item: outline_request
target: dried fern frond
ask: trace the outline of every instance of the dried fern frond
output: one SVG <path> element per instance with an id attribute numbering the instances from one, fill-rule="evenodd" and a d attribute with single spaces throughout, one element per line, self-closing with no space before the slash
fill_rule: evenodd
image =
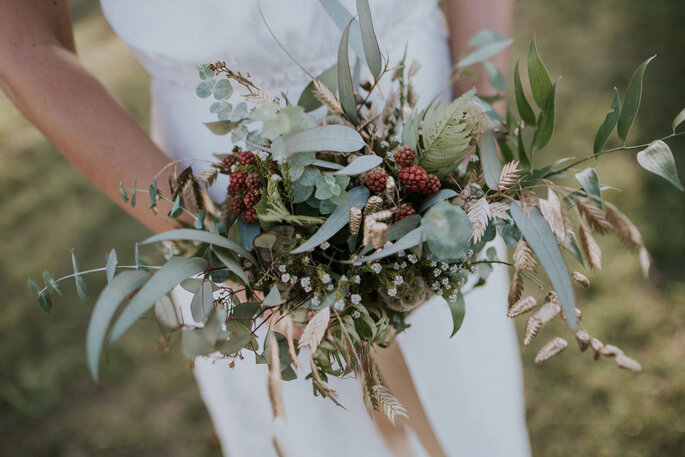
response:
<path id="1" fill-rule="evenodd" d="M 467 182 L 475 184 L 481 187 L 485 186 L 485 179 L 480 164 L 477 164 L 470 168 L 467 174 Z"/>
<path id="2" fill-rule="evenodd" d="M 388 388 L 383 385 L 376 385 L 372 388 L 377 397 L 380 407 L 384 412 L 392 424 L 395 425 L 397 416 L 408 418 L 406 410 L 403 406 L 390 391 Z"/>
<path id="3" fill-rule="evenodd" d="M 537 196 L 531 191 L 527 189 L 522 189 L 519 194 L 519 201 L 521 205 L 523 212 L 528 215 L 531 207 L 539 206 L 539 200 Z"/>
<path id="4" fill-rule="evenodd" d="M 218 177 L 218 173 L 219 169 L 213 166 L 204 170 L 195 177 L 197 181 L 203 183 L 206 187 L 210 187 L 215 182 L 217 177 Z"/>
<path id="5" fill-rule="evenodd" d="M 482 197 L 474 202 L 468 207 L 467 215 L 473 227 L 473 231 L 470 238 L 474 243 L 478 243 L 480 241 L 486 230 L 491 217 L 490 206 L 485 197 Z"/>
<path id="6" fill-rule="evenodd" d="M 269 346 L 269 356 L 267 362 L 269 367 L 268 386 L 268 390 L 274 418 L 280 417 L 285 418 L 285 408 L 282 396 L 281 384 L 282 382 L 281 369 L 278 346 L 274 333 L 270 330 L 267 335 L 267 339 Z"/>
<path id="7" fill-rule="evenodd" d="M 504 164 L 501 170 L 499 179 L 498 188 L 500 190 L 505 190 L 513 186 L 519 181 L 521 169 L 519 167 L 519 161 L 515 160 Z"/>
<path id="8" fill-rule="evenodd" d="M 490 211 L 493 218 L 497 217 L 506 220 L 510 220 L 511 218 L 508 213 L 509 208 L 509 204 L 505 202 L 491 202 L 490 205 Z"/>
<path id="9" fill-rule="evenodd" d="M 523 279 L 521 275 L 517 270 L 512 277 L 508 297 L 508 302 L 510 306 L 517 302 L 521 297 L 523 289 Z"/>
<path id="10" fill-rule="evenodd" d="M 581 247 L 591 269 L 601 270 L 601 256 L 602 258 L 601 249 L 593 236 L 588 226 L 581 220 L 579 226 L 579 234 Z"/>
<path id="11" fill-rule="evenodd" d="M 330 319 L 330 308 L 325 306 L 322 310 L 315 314 L 313 318 L 309 320 L 298 342 L 298 348 L 308 347 L 314 352 L 322 340 L 328 327 Z"/>
<path id="12" fill-rule="evenodd" d="M 315 87 L 314 91 L 312 93 L 315 97 L 318 100 L 330 111 L 337 114 L 342 114 L 343 110 L 340 102 L 334 93 L 324 84 L 320 81 L 315 79 L 313 82 Z"/>
<path id="13" fill-rule="evenodd" d="M 600 234 L 604 234 L 614 230 L 613 225 L 608 221 L 604 212 L 593 202 L 590 199 L 582 198 L 577 201 L 577 205 L 579 212 L 585 219 L 591 228 Z"/>
<path id="14" fill-rule="evenodd" d="M 191 175 L 189 179 L 185 183 L 182 190 L 182 197 L 189 210 L 196 213 L 200 210 L 205 209 L 204 198 L 202 194 L 202 190 L 197 180 Z"/>
<path id="15" fill-rule="evenodd" d="M 537 304 L 537 300 L 532 296 L 528 296 L 517 301 L 517 302 L 510 306 L 507 312 L 507 317 L 514 318 L 526 313 L 534 309 Z"/>
<path id="16" fill-rule="evenodd" d="M 563 209 L 562 207 L 565 206 L 554 191 L 550 188 L 548 191 L 548 197 L 546 200 L 542 199 L 539 200 L 539 207 L 542 214 L 556 237 L 562 245 L 567 245 L 570 241 Z"/>
<path id="17" fill-rule="evenodd" d="M 536 355 L 534 361 L 535 363 L 539 364 L 559 354 L 568 347 L 568 342 L 564 339 L 560 337 L 555 337 L 541 348 L 539 352 Z"/>
<path id="18" fill-rule="evenodd" d="M 519 272 L 525 269 L 535 271 L 537 266 L 537 262 L 534 254 L 527 242 L 521 239 L 517 244 L 513 252 L 513 257 L 515 269 L 518 273 Z"/>
<path id="19" fill-rule="evenodd" d="M 583 287 L 586 288 L 590 287 L 590 282 L 588 278 L 583 274 L 579 272 L 575 271 L 574 271 L 571 276 L 572 280 L 574 281 Z"/>
<path id="20" fill-rule="evenodd" d="M 631 248 L 636 250 L 644 246 L 644 242 L 638 228 L 620 211 L 612 204 L 608 202 L 603 202 L 606 209 L 606 219 L 614 228 L 619 239 L 625 244 Z"/>

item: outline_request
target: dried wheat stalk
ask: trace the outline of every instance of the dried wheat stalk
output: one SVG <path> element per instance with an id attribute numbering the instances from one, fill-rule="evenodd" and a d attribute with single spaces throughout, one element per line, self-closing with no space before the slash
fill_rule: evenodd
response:
<path id="1" fill-rule="evenodd" d="M 280 417 L 285 419 L 285 408 L 282 396 L 281 385 L 282 381 L 281 372 L 281 368 L 279 356 L 278 344 L 274 333 L 270 330 L 267 335 L 267 339 L 269 346 L 269 356 L 267 361 L 269 366 L 268 387 L 269 396 L 272 407 L 273 417 L 276 418 Z"/>
<path id="2" fill-rule="evenodd" d="M 343 110 L 340 102 L 334 93 L 324 84 L 320 81 L 315 79 L 314 82 L 315 89 L 312 93 L 323 105 L 327 107 L 329 111 L 338 114 L 342 114 Z"/>
<path id="3" fill-rule="evenodd" d="M 512 276 L 508 298 L 508 302 L 510 306 L 511 306 L 520 299 L 523 289 L 523 279 L 520 273 L 515 271 L 514 275 Z"/>
<path id="4" fill-rule="evenodd" d="M 507 317 L 514 318 L 526 313 L 530 311 L 535 308 L 537 304 L 537 300 L 532 296 L 528 296 L 521 299 L 509 307 L 507 313 Z"/>
<path id="5" fill-rule="evenodd" d="M 601 234 L 613 231 L 614 229 L 613 225 L 608 221 L 604 212 L 592 201 L 586 198 L 582 198 L 577 201 L 577 206 L 580 213 L 585 219 L 592 229 Z"/>
<path id="6" fill-rule="evenodd" d="M 644 242 L 638 228 L 621 212 L 612 204 L 608 202 L 604 202 L 604 206 L 606 209 L 606 220 L 612 225 L 621 241 L 628 246 L 636 250 L 644 246 Z"/>
<path id="7" fill-rule="evenodd" d="M 568 347 L 568 342 L 564 339 L 560 337 L 555 337 L 541 348 L 540 350 L 536 355 L 534 361 L 535 363 L 539 364 L 557 355 L 561 352 Z"/>
<path id="8" fill-rule="evenodd" d="M 309 320 L 299 340 L 298 345 L 299 348 L 308 347 L 314 352 L 322 340 L 328 327 L 330 319 L 330 308 L 325 306 L 322 310 L 315 314 L 313 318 Z"/>
<path id="9" fill-rule="evenodd" d="M 381 384 L 373 386 L 373 390 L 377 397 L 380 407 L 384 412 L 392 424 L 395 425 L 397 416 L 408 418 L 406 410 L 396 397 L 392 394 L 388 388 Z"/>

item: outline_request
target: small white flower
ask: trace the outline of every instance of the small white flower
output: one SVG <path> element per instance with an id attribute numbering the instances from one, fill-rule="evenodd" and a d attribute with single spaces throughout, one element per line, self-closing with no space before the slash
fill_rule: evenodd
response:
<path id="1" fill-rule="evenodd" d="M 402 262 L 400 265 L 401 268 L 403 269 L 407 268 L 407 264 L 406 262 Z"/>
<path id="2" fill-rule="evenodd" d="M 296 235 L 295 233 L 295 238 L 296 240 L 300 240 L 302 237 L 298 232 Z"/>
<path id="3" fill-rule="evenodd" d="M 327 284 L 331 282 L 331 276 L 327 273 L 322 276 L 322 282 L 325 284 Z"/>
<path id="4" fill-rule="evenodd" d="M 286 273 L 281 276 L 281 281 L 284 282 L 289 282 L 291 278 L 291 276 L 287 273 Z"/>
<path id="5" fill-rule="evenodd" d="M 345 305 L 344 301 L 342 300 L 337 300 L 333 305 L 334 309 L 338 311 L 342 311 L 344 309 Z"/>
<path id="6" fill-rule="evenodd" d="M 290 283 L 294 285 L 295 284 L 297 283 L 298 279 L 298 277 L 296 276 L 292 276 L 290 280 Z"/>
<path id="7" fill-rule="evenodd" d="M 310 285 L 311 281 L 312 280 L 308 277 L 303 277 L 300 281 L 300 283 L 302 287 L 306 287 Z"/>
<path id="8" fill-rule="evenodd" d="M 371 268 L 374 273 L 378 274 L 381 272 L 382 268 L 382 267 L 379 263 L 375 263 L 371 265 Z"/>
<path id="9" fill-rule="evenodd" d="M 321 303 L 319 298 L 318 295 L 316 295 L 311 298 L 311 302 L 312 306 L 317 306 Z"/>
<path id="10" fill-rule="evenodd" d="M 237 165 L 235 164 L 231 166 L 231 171 L 234 172 L 236 171 Z"/>
<path id="11" fill-rule="evenodd" d="M 418 261 L 418 257 L 414 254 L 409 254 L 407 258 L 413 264 L 417 263 Z"/>
<path id="12" fill-rule="evenodd" d="M 435 261 L 431 261 L 430 263 L 430 267 L 434 268 L 435 267 L 437 266 L 437 262 Z"/>
<path id="13" fill-rule="evenodd" d="M 396 254 L 400 257 L 404 257 L 406 254 L 405 250 L 401 250 Z"/>
<path id="14" fill-rule="evenodd" d="M 333 284 L 329 284 L 327 287 L 327 291 L 333 291 L 335 288 Z"/>
<path id="15" fill-rule="evenodd" d="M 457 294 L 453 294 L 449 296 L 449 300 L 450 302 L 454 302 L 457 301 Z"/>
<path id="16" fill-rule="evenodd" d="M 347 282 L 348 280 L 347 276 L 346 275 L 342 275 L 339 279 L 339 282 Z"/>
<path id="17" fill-rule="evenodd" d="M 384 246 L 382 247 L 386 248 L 392 246 L 392 242 L 388 241 L 384 244 Z"/>
<path id="18" fill-rule="evenodd" d="M 329 248 L 330 247 L 330 243 L 326 241 L 325 241 L 318 246 L 323 250 L 325 250 Z"/>
<path id="19" fill-rule="evenodd" d="M 434 276 L 437 277 L 441 275 L 442 274 L 442 270 L 438 268 L 436 268 L 433 272 Z"/>
<path id="20" fill-rule="evenodd" d="M 442 295 L 443 293 L 442 289 L 438 289 L 435 291 L 436 295 Z"/>
<path id="21" fill-rule="evenodd" d="M 269 158 L 269 154 L 265 151 L 260 150 L 255 154 L 262 160 L 266 160 Z"/>
<path id="22" fill-rule="evenodd" d="M 475 163 L 479 161 L 479 158 L 477 154 L 472 154 L 470 158 L 469 157 L 469 161 Z"/>
<path id="23" fill-rule="evenodd" d="M 310 293 L 313 290 L 311 286 L 305 286 L 304 289 L 306 293 Z"/>
<path id="24" fill-rule="evenodd" d="M 440 283 L 437 281 L 436 281 L 431 285 L 431 289 L 435 290 L 440 289 Z"/>
<path id="25" fill-rule="evenodd" d="M 393 282 L 395 285 L 399 285 L 403 284 L 404 280 L 402 276 L 398 275 L 396 275 Z"/>
<path id="26" fill-rule="evenodd" d="M 444 271 L 447 271 L 449 269 L 449 265 L 445 262 L 441 262 L 440 264 L 440 268 Z"/>
<path id="27" fill-rule="evenodd" d="M 449 279 L 445 277 L 445 278 L 442 279 L 441 282 L 443 285 L 447 285 L 449 283 Z"/>
<path id="28" fill-rule="evenodd" d="M 362 263 L 358 256 L 353 256 L 352 259 L 352 265 L 355 266 L 361 266 L 362 264 Z"/>
<path id="29" fill-rule="evenodd" d="M 446 284 L 445 287 L 447 290 L 451 290 L 452 286 L 450 284 Z"/>
<path id="30" fill-rule="evenodd" d="M 467 251 L 467 257 L 472 257 L 474 253 L 473 250 L 471 250 L 471 249 Z"/>
<path id="31" fill-rule="evenodd" d="M 459 271 L 459 265 L 457 264 L 452 264 L 449 270 L 451 273 L 455 273 Z"/>
<path id="32" fill-rule="evenodd" d="M 361 279 L 359 275 L 354 275 L 352 278 L 352 282 L 356 284 L 360 284 L 361 283 Z"/>
<path id="33" fill-rule="evenodd" d="M 351 295 L 350 299 L 353 304 L 359 304 L 361 301 L 361 296 L 358 294 L 355 294 Z"/>
<path id="34" fill-rule="evenodd" d="M 278 266 L 278 268 L 281 273 L 285 273 L 286 271 L 286 265 L 281 264 L 281 265 Z"/>
<path id="35" fill-rule="evenodd" d="M 356 310 L 352 313 L 352 317 L 355 319 L 358 319 L 361 315 L 360 311 Z"/>
<path id="36" fill-rule="evenodd" d="M 311 259 L 309 256 L 304 256 L 302 260 L 305 265 L 308 265 L 310 263 Z"/>
<path id="37" fill-rule="evenodd" d="M 399 263 L 395 262 L 393 265 L 393 267 L 394 269 L 399 271 L 401 268 Z"/>
<path id="38" fill-rule="evenodd" d="M 281 180 L 281 177 L 279 175 L 275 174 L 273 174 L 270 179 L 273 181 L 277 182 Z"/>
<path id="39" fill-rule="evenodd" d="M 387 292 L 389 296 L 393 297 L 397 295 L 397 289 L 395 288 L 389 288 Z"/>
<path id="40" fill-rule="evenodd" d="M 470 273 L 474 274 L 478 271 L 476 266 L 474 265 L 472 265 L 469 270 L 470 272 Z"/>

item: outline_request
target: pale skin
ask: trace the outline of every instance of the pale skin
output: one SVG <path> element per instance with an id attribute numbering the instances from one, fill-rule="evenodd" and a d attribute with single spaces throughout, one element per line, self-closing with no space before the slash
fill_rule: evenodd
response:
<path id="1" fill-rule="evenodd" d="M 152 231 L 159 232 L 173 228 L 172 222 L 141 205 L 132 208 L 121 200 L 118 189 L 120 181 L 130 188 L 136 178 L 145 186 L 170 162 L 132 116 L 83 65 L 77 56 L 67 0 L 0 0 L 0 87 L 21 112 L 99 189 Z M 490 29 L 511 35 L 514 0 L 444 0 L 449 31 L 453 62 L 464 54 L 469 38 L 479 30 Z M 415 390 L 398 346 L 377 352 L 378 361 L 392 389 L 408 410 L 412 426 L 432 457 L 446 456 L 432 429 Z M 409 448 L 403 427 L 392 427 L 379 415 L 376 422 L 386 440 L 397 456 L 409 456 Z M 488 83 L 484 69 L 479 65 L 475 84 L 480 94 L 492 95 L 495 91 Z M 490 59 L 503 73 L 507 69 L 508 57 L 505 52 Z M 174 170 L 170 167 L 166 173 L 159 176 L 160 190 L 168 194 L 167 175 Z M 458 91 L 474 86 L 474 82 L 467 82 Z M 163 206 L 159 214 L 166 214 Z"/>

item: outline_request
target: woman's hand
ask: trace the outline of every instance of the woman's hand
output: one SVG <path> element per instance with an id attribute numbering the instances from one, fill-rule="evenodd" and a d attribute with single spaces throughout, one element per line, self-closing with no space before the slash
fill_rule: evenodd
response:
<path id="1" fill-rule="evenodd" d="M 169 161 L 154 144 L 132 116 L 80 62 L 76 54 L 67 0 L 0 0 L 0 87 L 24 115 L 94 184 L 107 195 L 153 231 L 162 231 L 173 227 L 171 222 L 147 209 L 147 205 L 138 205 L 135 209 L 120 200 L 118 189 L 121 181 L 130 188 L 136 177 L 145 188 Z M 160 190 L 168 195 L 167 173 L 159 177 Z M 160 201 L 160 211 L 163 215 L 164 207 Z"/>

